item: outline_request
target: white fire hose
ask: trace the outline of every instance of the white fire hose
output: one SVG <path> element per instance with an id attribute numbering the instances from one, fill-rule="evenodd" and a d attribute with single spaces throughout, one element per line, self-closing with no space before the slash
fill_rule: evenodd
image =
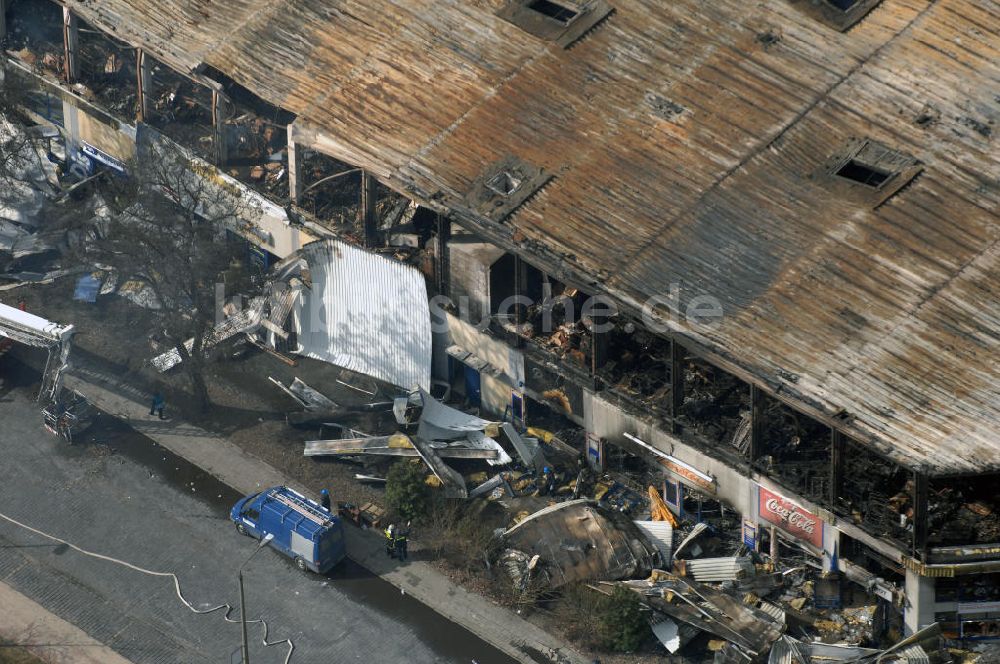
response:
<path id="1" fill-rule="evenodd" d="M 198 609 L 183 596 L 178 577 L 174 573 L 153 571 L 132 564 L 125 561 L 101 554 L 85 550 L 65 540 L 32 527 L 0 512 L 0 517 L 14 525 L 38 535 L 66 546 L 86 556 L 114 563 L 144 574 L 159 577 L 170 577 L 173 582 L 176 595 L 184 605 L 196 614 L 209 614 L 225 609 L 223 617 L 226 622 L 238 624 L 242 621 L 229 617 L 235 608 L 228 603 L 209 608 Z M 294 651 L 294 645 L 290 638 L 276 641 L 268 641 L 268 623 L 261 618 L 246 621 L 249 624 L 261 624 L 263 628 L 262 643 L 265 647 L 287 644 L 288 650 L 283 664 L 288 664 Z"/>

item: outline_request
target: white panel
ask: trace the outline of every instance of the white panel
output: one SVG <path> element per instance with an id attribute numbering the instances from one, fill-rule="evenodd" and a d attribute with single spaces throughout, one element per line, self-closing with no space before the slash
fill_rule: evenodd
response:
<path id="1" fill-rule="evenodd" d="M 295 554 L 304 558 L 310 562 L 314 560 L 314 547 L 313 542 L 304 537 L 294 530 L 291 534 L 291 549 Z"/>
<path id="2" fill-rule="evenodd" d="M 423 275 L 414 268 L 336 240 L 327 240 L 308 245 L 301 251 L 311 271 L 312 289 L 303 291 L 300 343 L 304 355 L 372 376 L 405 389 L 430 388 L 432 346 L 429 304 Z"/>

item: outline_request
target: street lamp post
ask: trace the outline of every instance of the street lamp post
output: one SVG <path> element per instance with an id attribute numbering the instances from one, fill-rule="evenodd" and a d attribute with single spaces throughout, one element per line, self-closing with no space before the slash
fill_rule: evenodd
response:
<path id="1" fill-rule="evenodd" d="M 273 534 L 267 534 L 259 543 L 251 554 L 238 569 L 238 575 L 240 606 L 242 642 L 241 650 L 242 654 L 242 664 L 250 664 L 249 656 L 246 613 L 243 577 L 243 569 L 257 553 L 268 543 L 274 538 Z"/>

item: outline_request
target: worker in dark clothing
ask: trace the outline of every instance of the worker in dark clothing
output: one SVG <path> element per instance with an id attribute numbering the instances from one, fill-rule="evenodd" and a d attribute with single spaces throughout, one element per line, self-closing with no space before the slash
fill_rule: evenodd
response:
<path id="1" fill-rule="evenodd" d="M 395 526 L 391 524 L 385 529 L 384 534 L 386 539 L 385 543 L 387 555 L 391 558 L 395 558 Z"/>
<path id="2" fill-rule="evenodd" d="M 157 391 L 152 397 L 151 404 L 150 416 L 157 415 L 162 420 L 166 419 L 164 415 L 165 399 L 161 392 Z"/>
<path id="3" fill-rule="evenodd" d="M 551 468 L 546 465 L 543 469 L 541 490 L 540 491 L 540 495 L 553 495 L 555 491 L 555 487 L 556 483 L 555 476 Z"/>
<path id="4" fill-rule="evenodd" d="M 407 537 L 409 533 L 409 528 L 410 522 L 407 522 L 406 526 L 398 527 L 395 532 L 395 550 L 398 557 L 401 561 L 405 561 L 407 557 Z"/>
<path id="5" fill-rule="evenodd" d="M 322 488 L 320 493 L 321 497 L 321 506 L 329 512 L 331 507 L 331 501 L 330 497 L 329 492 L 326 488 Z"/>

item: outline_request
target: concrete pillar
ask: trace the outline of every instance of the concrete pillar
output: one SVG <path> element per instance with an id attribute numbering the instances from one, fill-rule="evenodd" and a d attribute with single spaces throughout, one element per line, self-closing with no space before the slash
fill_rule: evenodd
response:
<path id="1" fill-rule="evenodd" d="M 302 179 L 302 148 L 295 140 L 294 123 L 290 123 L 287 127 L 287 147 L 288 163 L 289 193 L 292 204 L 299 205 L 303 194 L 304 187 L 304 183 Z"/>
<path id="2" fill-rule="evenodd" d="M 137 119 L 142 122 L 149 122 L 152 118 L 152 101 L 151 96 L 153 91 L 152 78 L 152 67 L 151 60 L 142 49 L 137 49 L 137 93 L 138 115 Z"/>
<path id="3" fill-rule="evenodd" d="M 79 41 L 78 20 L 68 7 L 63 7 L 63 14 L 64 60 L 64 76 L 67 82 L 75 82 L 79 77 L 79 55 L 78 50 Z"/>
<path id="4" fill-rule="evenodd" d="M 225 128 L 226 110 L 228 104 L 228 100 L 225 95 L 216 89 L 212 89 L 212 120 L 214 132 L 213 140 L 216 164 L 220 168 L 225 166 L 228 160 L 228 147 Z"/>
<path id="5" fill-rule="evenodd" d="M 921 576 L 917 572 L 907 569 L 905 579 L 905 596 L 904 621 L 905 635 L 909 635 L 935 622 L 935 602 L 936 598 L 934 578 Z"/>
<path id="6" fill-rule="evenodd" d="M 840 544 L 840 531 L 825 522 L 821 522 L 824 530 L 823 537 L 823 551 L 822 568 L 823 572 L 839 572 Z"/>
<path id="7" fill-rule="evenodd" d="M 376 212 L 377 192 L 377 180 L 367 172 L 362 171 L 360 210 L 361 219 L 364 231 L 365 246 L 369 248 L 375 247 L 378 243 L 378 233 Z"/>

